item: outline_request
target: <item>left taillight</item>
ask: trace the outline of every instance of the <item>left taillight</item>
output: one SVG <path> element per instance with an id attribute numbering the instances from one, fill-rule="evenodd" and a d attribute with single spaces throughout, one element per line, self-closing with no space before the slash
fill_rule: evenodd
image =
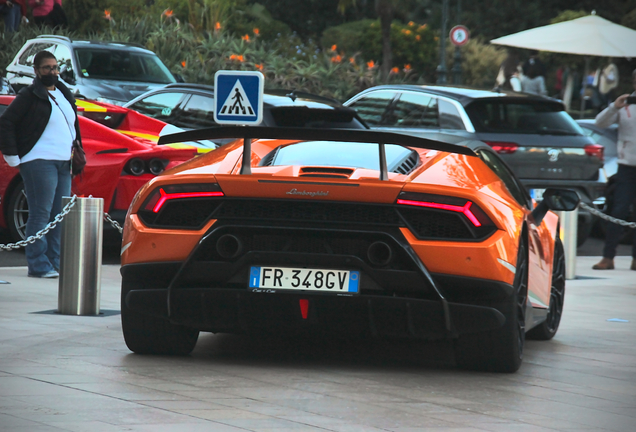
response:
<path id="1" fill-rule="evenodd" d="M 163 208 L 165 204 L 171 200 L 178 200 L 217 197 L 225 196 L 217 183 L 210 183 L 208 184 L 185 184 L 161 186 L 154 190 L 142 207 L 143 211 L 148 211 L 156 214 Z"/>

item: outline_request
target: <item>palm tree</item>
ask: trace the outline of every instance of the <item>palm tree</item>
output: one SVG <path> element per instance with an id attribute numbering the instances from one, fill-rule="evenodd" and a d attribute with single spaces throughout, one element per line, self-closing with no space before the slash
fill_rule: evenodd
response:
<path id="1" fill-rule="evenodd" d="M 391 31 L 391 24 L 394 16 L 395 6 L 393 0 L 375 0 L 375 9 L 380 19 L 382 42 L 382 56 L 383 56 L 381 68 L 382 76 L 386 79 L 392 66 L 392 56 L 391 39 L 390 35 Z M 343 15 L 348 8 L 356 6 L 356 0 L 339 0 L 338 9 Z"/>

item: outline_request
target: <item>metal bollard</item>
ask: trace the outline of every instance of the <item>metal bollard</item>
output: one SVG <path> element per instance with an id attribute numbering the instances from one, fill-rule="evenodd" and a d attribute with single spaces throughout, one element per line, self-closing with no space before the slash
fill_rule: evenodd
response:
<path id="1" fill-rule="evenodd" d="M 77 198 L 75 204 L 61 223 L 61 245 L 60 268 L 58 299 L 58 313 L 68 315 L 99 315 L 100 308 L 103 214 L 103 198 Z M 71 197 L 63 197 L 63 206 L 70 201 Z"/>
<path id="2" fill-rule="evenodd" d="M 570 212 L 556 212 L 559 217 L 561 230 L 560 235 L 564 247 L 566 270 L 566 280 L 571 280 L 576 278 L 576 266 L 577 244 L 578 212 L 578 208 Z"/>

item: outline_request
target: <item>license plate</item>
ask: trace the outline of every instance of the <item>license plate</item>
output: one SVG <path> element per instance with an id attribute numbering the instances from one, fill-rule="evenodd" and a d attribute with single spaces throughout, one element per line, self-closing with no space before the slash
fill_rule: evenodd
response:
<path id="1" fill-rule="evenodd" d="M 530 194 L 531 198 L 535 199 L 535 201 L 542 201 L 544 192 L 545 192 L 545 189 L 530 189 Z"/>
<path id="2" fill-rule="evenodd" d="M 252 290 L 301 290 L 316 291 L 328 293 L 358 293 L 360 276 L 358 271 L 335 270 L 323 269 L 289 268 L 283 267 L 262 267 L 252 266 L 250 272 L 249 288 Z"/>

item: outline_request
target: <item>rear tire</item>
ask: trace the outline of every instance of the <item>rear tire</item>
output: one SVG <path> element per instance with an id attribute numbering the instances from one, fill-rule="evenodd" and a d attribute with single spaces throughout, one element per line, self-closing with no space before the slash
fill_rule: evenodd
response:
<path id="1" fill-rule="evenodd" d="M 16 186 L 11 194 L 8 202 L 7 217 L 7 223 L 11 238 L 11 240 L 15 242 L 23 240 L 26 238 L 26 225 L 28 218 L 29 210 L 26 195 L 24 188 L 24 184 L 21 180 Z"/>
<path id="2" fill-rule="evenodd" d="M 506 318 L 504 325 L 499 329 L 487 332 L 461 335 L 455 343 L 455 352 L 456 362 L 459 367 L 472 370 L 506 373 L 511 373 L 517 371 L 522 363 L 523 351 L 525 340 L 525 310 L 527 302 L 528 260 L 526 241 L 522 238 L 520 242 L 515 275 L 513 285 L 514 289 L 511 297 L 503 303 L 493 306 L 502 312 Z"/>
<path id="3" fill-rule="evenodd" d="M 527 338 L 535 340 L 551 340 L 557 333 L 561 318 L 564 304 L 566 273 L 564 250 L 561 240 L 558 236 L 555 242 L 552 275 L 549 310 L 545 321 L 527 332 Z"/>
<path id="4" fill-rule="evenodd" d="M 126 306 L 125 297 L 132 288 L 129 283 L 123 282 L 121 296 L 121 308 L 122 330 L 126 345 L 132 351 L 138 354 L 187 355 L 191 353 L 197 342 L 199 330 L 183 326 L 172 324 L 167 320 L 132 311 Z"/>

